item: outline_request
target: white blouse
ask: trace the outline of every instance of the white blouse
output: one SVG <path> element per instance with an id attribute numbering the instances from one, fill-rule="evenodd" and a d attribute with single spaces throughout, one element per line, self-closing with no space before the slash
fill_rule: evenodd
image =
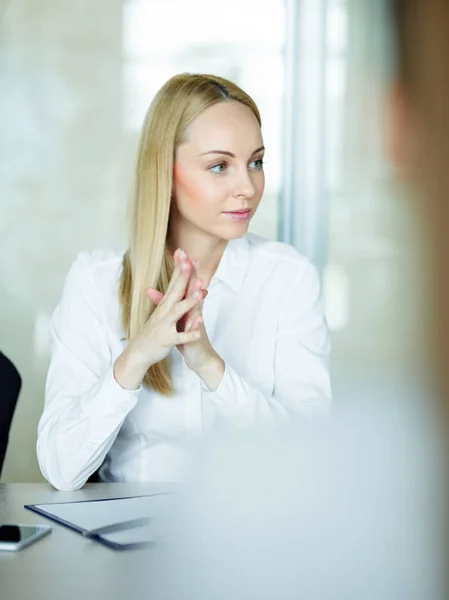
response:
<path id="1" fill-rule="evenodd" d="M 41 470 L 48 481 L 60 490 L 78 490 L 101 465 L 100 476 L 107 481 L 181 481 L 189 475 L 187 446 L 221 425 L 244 427 L 252 424 L 314 419 L 329 412 L 331 399 L 328 365 L 330 341 L 321 303 L 319 279 L 315 268 L 291 246 L 249 234 L 241 239 L 230 241 L 210 285 L 203 309 L 204 322 L 211 344 L 226 364 L 224 377 L 217 390 L 211 392 L 194 372 L 188 368 L 176 347 L 169 356 L 176 395 L 166 398 L 144 387 L 131 391 L 122 388 L 113 378 L 113 363 L 126 347 L 117 296 L 124 252 L 109 248 L 80 253 L 67 276 L 61 300 L 53 315 L 51 323 L 52 345 L 51 361 L 47 379 L 45 405 L 38 429 L 37 454 Z"/>

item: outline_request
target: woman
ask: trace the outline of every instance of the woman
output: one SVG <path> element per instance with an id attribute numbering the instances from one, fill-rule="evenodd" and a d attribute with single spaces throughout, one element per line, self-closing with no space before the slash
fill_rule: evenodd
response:
<path id="1" fill-rule="evenodd" d="M 318 276 L 308 261 L 289 246 L 247 234 L 248 225 L 256 211 L 264 189 L 263 150 L 260 114 L 253 100 L 234 84 L 217 76 L 184 74 L 171 78 L 155 96 L 145 120 L 137 159 L 129 249 L 124 254 L 111 249 L 81 253 L 68 274 L 61 301 L 52 318 L 53 351 L 47 382 L 45 408 L 39 424 L 37 451 L 42 474 L 59 490 L 79 489 L 99 466 L 102 480 L 125 481 L 172 481 L 184 479 L 188 475 L 187 446 L 203 434 L 223 425 L 242 427 L 258 422 L 269 423 L 312 419 L 329 411 L 330 387 L 328 370 L 329 338 L 320 302 Z"/>

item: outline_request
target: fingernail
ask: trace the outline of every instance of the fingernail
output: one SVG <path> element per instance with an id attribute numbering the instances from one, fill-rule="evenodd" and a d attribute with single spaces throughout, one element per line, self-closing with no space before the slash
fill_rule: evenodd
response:
<path id="1" fill-rule="evenodd" d="M 200 299 L 202 296 L 200 292 L 198 291 L 197 291 L 193 294 L 193 298 L 196 300 Z"/>
<path id="2" fill-rule="evenodd" d="M 182 259 L 186 256 L 185 252 L 181 249 L 179 247 L 178 251 L 178 255 L 180 259 Z"/>

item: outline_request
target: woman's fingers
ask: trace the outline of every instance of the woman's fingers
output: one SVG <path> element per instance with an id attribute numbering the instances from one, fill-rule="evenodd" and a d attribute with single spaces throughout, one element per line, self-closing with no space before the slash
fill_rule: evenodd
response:
<path id="1" fill-rule="evenodd" d="M 174 267 L 175 267 L 165 295 L 170 294 L 179 276 L 181 275 L 183 262 L 188 262 L 187 254 L 180 249 L 177 249 L 175 252 L 173 257 L 174 261 Z"/>
<path id="2" fill-rule="evenodd" d="M 192 272 L 189 281 L 187 289 L 186 297 L 188 297 L 192 296 L 194 292 L 198 289 L 201 289 L 202 285 L 202 283 L 196 276 L 196 269 L 194 263 L 196 261 L 189 261 L 192 266 Z M 198 282 L 200 282 L 199 286 Z"/>
<path id="3" fill-rule="evenodd" d="M 151 301 L 156 305 L 164 305 L 165 309 L 171 312 L 173 317 L 177 322 L 179 331 L 192 331 L 198 328 L 200 322 L 197 322 L 193 328 L 194 319 L 201 317 L 201 307 L 200 302 L 204 300 L 208 293 L 207 290 L 202 289 L 203 282 L 196 275 L 196 269 L 197 261 L 191 261 L 186 253 L 179 249 L 174 254 L 174 259 L 175 269 L 167 290 L 165 295 L 153 288 L 148 288 L 145 293 Z M 184 317 L 185 323 L 182 321 Z"/>
<path id="4" fill-rule="evenodd" d="M 188 262 L 183 262 L 179 271 L 176 269 L 173 276 L 174 281 L 172 286 L 169 285 L 167 292 L 164 297 L 163 302 L 171 309 L 175 304 L 184 298 L 186 294 L 187 288 L 192 272 L 192 265 Z"/>
<path id="5" fill-rule="evenodd" d="M 178 332 L 176 340 L 175 345 L 180 346 L 194 342 L 199 340 L 201 336 L 201 332 L 197 330 L 196 331 L 186 332 Z"/>
<path id="6" fill-rule="evenodd" d="M 174 321 L 178 321 L 185 315 L 195 307 L 198 303 L 202 301 L 204 294 L 201 290 L 195 292 L 192 296 L 181 301 L 176 304 L 172 309 L 171 313 Z"/>
<path id="7" fill-rule="evenodd" d="M 194 331 L 199 329 L 201 324 L 203 323 L 203 318 L 200 316 L 196 316 L 191 322 L 189 329 L 188 330 L 187 327 L 185 331 Z"/>
<path id="8" fill-rule="evenodd" d="M 185 331 L 185 318 L 204 298 L 207 292 L 201 289 L 201 282 L 193 281 L 190 289 L 194 290 L 192 295 L 186 298 L 186 294 L 194 269 L 186 255 L 186 260 L 180 261 L 172 277 L 170 291 L 164 295 L 153 287 L 145 290 L 147 297 L 157 305 L 156 310 L 150 316 L 143 329 L 130 344 L 136 354 L 143 358 L 146 365 L 150 366 L 166 358 L 171 349 L 176 345 L 182 352 L 184 347 L 192 342 L 200 339 L 203 334 L 202 330 Z"/>
<path id="9" fill-rule="evenodd" d="M 185 331 L 193 330 L 193 321 L 197 318 L 201 318 L 202 312 L 202 303 L 199 303 L 191 310 L 187 316 L 185 326 Z M 202 300 L 204 301 L 208 294 L 208 291 L 202 288 L 198 288 L 203 294 Z M 194 290 L 197 291 L 199 290 Z"/>
<path id="10" fill-rule="evenodd" d="M 156 305 L 160 303 L 164 296 L 161 292 L 153 288 L 147 288 L 145 291 L 148 298 Z"/>
<path id="11" fill-rule="evenodd" d="M 186 297 L 192 297 L 196 291 L 202 290 L 202 281 L 196 277 L 196 269 L 194 268 L 188 285 Z M 186 317 L 186 320 L 184 328 L 185 331 L 189 331 L 193 317 L 198 313 L 199 307 L 195 307 Z"/>

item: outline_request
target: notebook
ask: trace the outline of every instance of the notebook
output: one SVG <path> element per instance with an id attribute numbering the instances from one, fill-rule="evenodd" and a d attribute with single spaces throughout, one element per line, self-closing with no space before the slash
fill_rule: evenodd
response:
<path id="1" fill-rule="evenodd" d="M 141 548 L 164 542 L 166 538 L 170 511 L 174 509 L 178 495 L 172 492 L 167 492 L 141 496 L 99 500 L 41 504 L 25 505 L 26 508 L 67 527 L 90 539 L 101 543 L 117 550 Z"/>

